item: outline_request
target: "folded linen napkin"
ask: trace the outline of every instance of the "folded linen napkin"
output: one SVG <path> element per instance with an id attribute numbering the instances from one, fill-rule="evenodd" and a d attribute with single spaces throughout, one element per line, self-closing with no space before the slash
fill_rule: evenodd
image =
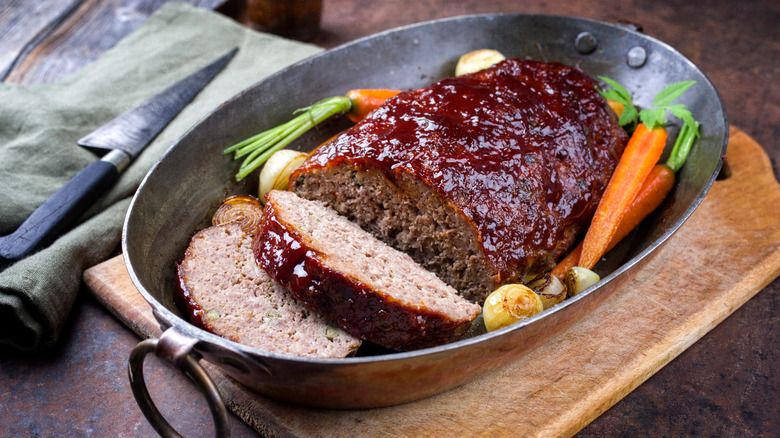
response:
<path id="1" fill-rule="evenodd" d="M 231 96 L 283 67 L 320 52 L 319 47 L 252 31 L 216 13 L 179 3 L 167 3 L 139 29 L 104 54 L 100 59 L 60 82 L 48 85 L 26 86 L 0 83 L 0 235 L 10 234 L 44 201 L 62 185 L 98 157 L 75 144 L 77 139 L 209 63 L 237 45 L 240 51 L 229 65 L 168 126 L 123 173 L 117 183 L 83 216 L 78 225 L 47 248 L 0 270 L 0 345 L 25 350 L 40 350 L 55 344 L 80 287 L 83 271 L 109 257 L 119 243 L 123 221 L 131 197 L 144 176 L 164 151 L 193 124 Z"/>

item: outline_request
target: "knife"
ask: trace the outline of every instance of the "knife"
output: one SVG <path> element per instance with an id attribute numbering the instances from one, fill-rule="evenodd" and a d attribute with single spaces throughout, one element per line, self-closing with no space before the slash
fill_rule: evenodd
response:
<path id="1" fill-rule="evenodd" d="M 83 212 L 117 180 L 119 174 L 159 133 L 230 61 L 239 49 L 235 48 L 212 63 L 116 118 L 77 141 L 79 145 L 105 155 L 85 168 L 64 185 L 31 214 L 21 226 L 11 234 L 0 237 L 0 263 L 21 259 L 34 250 L 50 243 L 73 225 Z"/>

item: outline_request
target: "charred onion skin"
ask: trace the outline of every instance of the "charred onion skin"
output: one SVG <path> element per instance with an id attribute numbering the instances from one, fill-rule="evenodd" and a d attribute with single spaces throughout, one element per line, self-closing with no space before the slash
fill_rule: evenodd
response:
<path id="1" fill-rule="evenodd" d="M 582 292 L 600 281 L 600 276 L 594 272 L 585 268 L 575 266 L 568 269 L 564 277 L 564 281 L 567 289 L 568 297 L 572 297 Z"/>
<path id="2" fill-rule="evenodd" d="M 567 290 L 563 283 L 556 277 L 550 273 L 546 273 L 536 277 L 526 285 L 539 295 L 545 310 L 563 301 L 567 296 Z"/>
<path id="3" fill-rule="evenodd" d="M 254 235 L 263 215 L 263 207 L 258 199 L 249 195 L 238 195 L 226 198 L 220 205 L 212 217 L 212 225 L 215 226 L 228 223 L 235 223 L 239 225 L 243 231 L 249 234 Z"/>

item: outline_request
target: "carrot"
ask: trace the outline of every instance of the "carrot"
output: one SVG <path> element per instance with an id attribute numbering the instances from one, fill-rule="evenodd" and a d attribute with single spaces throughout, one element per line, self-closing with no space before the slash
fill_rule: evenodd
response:
<path id="1" fill-rule="evenodd" d="M 646 180 L 645 180 L 639 193 L 621 221 L 617 231 L 608 245 L 607 251 L 611 250 L 616 245 L 634 229 L 647 216 L 661 204 L 674 186 L 675 182 L 675 172 L 665 164 L 656 164 L 652 169 Z"/>
<path id="2" fill-rule="evenodd" d="M 650 130 L 644 123 L 640 123 L 631 137 L 599 203 L 583 243 L 583 250 L 578 266 L 588 269 L 592 268 L 601 257 L 607 252 L 607 248 L 627 210 L 634 200 L 639 192 L 642 184 L 663 152 L 667 137 L 666 129 L 662 126 L 657 126 Z"/>
<path id="3" fill-rule="evenodd" d="M 317 125 L 338 113 L 344 113 L 353 121 L 359 121 L 372 111 L 383 104 L 386 100 L 401 92 L 393 90 L 356 89 L 350 91 L 344 96 L 338 96 L 324 99 L 304 108 L 294 111 L 300 114 L 288 122 L 265 131 L 244 140 L 225 149 L 224 154 L 234 153 L 234 159 L 245 158 L 236 175 L 237 180 L 243 179 L 265 162 L 274 152 L 283 148 Z"/>
<path id="4" fill-rule="evenodd" d="M 618 116 L 619 117 L 621 116 L 625 108 L 625 104 L 622 103 L 612 99 L 607 99 L 607 102 L 610 107 Z"/>
<path id="5" fill-rule="evenodd" d="M 607 246 L 606 251 L 611 250 L 637 226 L 648 214 L 656 209 L 666 197 L 674 185 L 675 181 L 674 173 L 666 164 L 658 164 L 654 166 L 627 212 L 620 222 L 616 232 Z M 564 276 L 568 269 L 578 264 L 582 253 L 583 241 L 553 268 L 552 274 L 560 278 Z"/>
<path id="6" fill-rule="evenodd" d="M 660 91 L 654 98 L 650 108 L 637 111 L 627 90 L 609 78 L 599 77 L 614 88 L 600 92 L 605 98 L 614 100 L 623 105 L 619 109 L 622 113 L 618 122 L 622 126 L 630 126 L 637 122 L 637 118 L 641 121 L 637 125 L 604 193 L 583 242 L 583 247 L 578 266 L 590 269 L 607 251 L 620 223 L 639 192 L 643 183 L 663 151 L 666 142 L 667 134 L 664 124 L 667 110 L 683 121 L 683 129 L 678 139 L 685 137 L 693 138 L 698 135 L 698 124 L 683 104 L 671 104 L 694 84 L 694 80 L 671 84 Z M 683 135 L 683 130 L 687 130 L 691 135 Z M 677 168 L 676 164 L 670 166 L 675 172 Z"/>
<path id="7" fill-rule="evenodd" d="M 675 174 L 682 166 L 686 160 L 694 140 L 698 135 L 698 122 L 693 125 L 683 125 L 668 159 L 664 164 L 656 164 L 644 182 L 639 192 L 619 224 L 617 230 L 607 246 L 606 251 L 611 250 L 651 213 L 662 203 L 675 184 Z M 578 264 L 582 254 L 583 242 L 582 242 L 554 267 L 551 273 L 561 279 L 568 269 Z"/>
<path id="8" fill-rule="evenodd" d="M 357 123 L 364 119 L 369 113 L 383 104 L 388 99 L 400 93 L 400 90 L 374 89 L 357 89 L 348 91 L 346 95 L 352 103 L 351 110 L 344 114 L 353 122 Z"/>

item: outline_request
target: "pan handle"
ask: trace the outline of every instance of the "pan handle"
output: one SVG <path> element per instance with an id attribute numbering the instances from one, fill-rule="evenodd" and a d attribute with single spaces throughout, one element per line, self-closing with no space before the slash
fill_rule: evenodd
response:
<path id="1" fill-rule="evenodd" d="M 230 437 L 227 410 L 214 383 L 205 370 L 199 363 L 192 349 L 197 341 L 180 333 L 173 328 L 168 328 L 159 339 L 147 339 L 136 345 L 131 352 L 128 365 L 128 373 L 132 391 L 138 405 L 146 418 L 157 432 L 164 437 L 182 437 L 179 433 L 167 422 L 156 407 L 148 392 L 143 375 L 143 362 L 146 355 L 152 352 L 169 365 L 183 372 L 193 380 L 206 397 L 213 417 L 217 437 Z"/>

